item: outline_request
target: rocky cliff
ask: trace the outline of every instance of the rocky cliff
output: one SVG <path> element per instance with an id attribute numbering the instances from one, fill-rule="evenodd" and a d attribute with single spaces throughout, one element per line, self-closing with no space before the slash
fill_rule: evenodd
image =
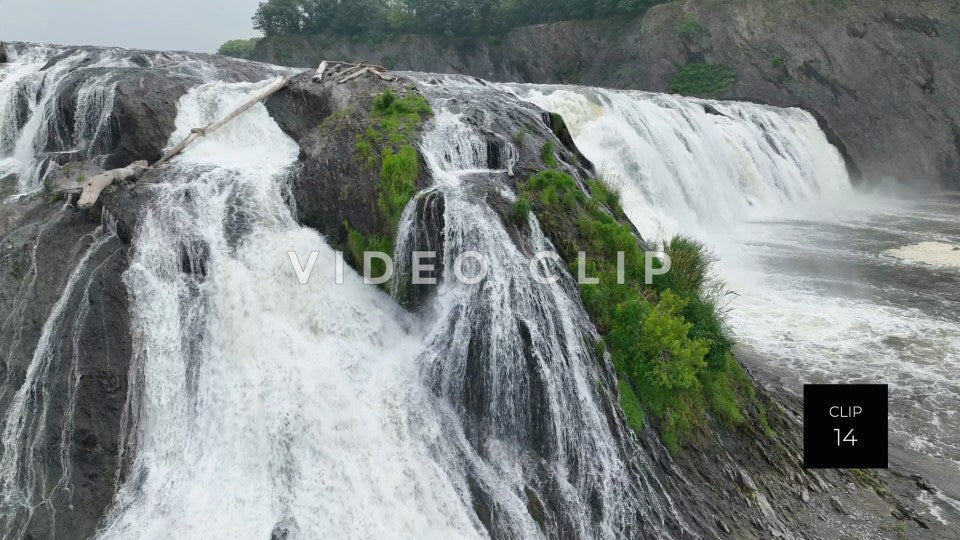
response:
<path id="1" fill-rule="evenodd" d="M 850 167 L 869 183 L 893 179 L 915 187 L 960 186 L 960 114 L 955 106 L 960 96 L 960 4 L 951 0 L 879 0 L 874 2 L 797 0 L 770 2 L 759 0 L 689 0 L 657 6 L 634 20 L 565 22 L 519 28 L 496 40 L 407 35 L 381 40 L 346 40 L 329 36 L 294 36 L 261 40 L 254 56 L 263 61 L 305 67 L 316 66 L 321 59 L 364 59 L 398 69 L 462 73 L 499 81 L 579 84 L 666 92 L 675 74 L 686 65 L 700 62 L 728 65 L 737 72 L 736 82 L 719 97 L 803 108 L 813 113 L 847 158 Z"/>

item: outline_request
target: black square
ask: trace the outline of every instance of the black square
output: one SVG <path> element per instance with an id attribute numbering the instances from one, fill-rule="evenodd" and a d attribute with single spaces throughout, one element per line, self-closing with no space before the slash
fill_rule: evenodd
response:
<path id="1" fill-rule="evenodd" d="M 804 468 L 887 468 L 888 462 L 888 385 L 839 384 L 804 384 Z"/>

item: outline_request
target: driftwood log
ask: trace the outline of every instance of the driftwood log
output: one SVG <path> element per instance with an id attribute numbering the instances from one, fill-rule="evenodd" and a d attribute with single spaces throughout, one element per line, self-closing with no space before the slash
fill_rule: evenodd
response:
<path id="1" fill-rule="evenodd" d="M 95 205 L 102 191 L 114 183 L 138 178 L 146 171 L 161 166 L 182 152 L 197 139 L 215 131 L 268 97 L 283 88 L 289 83 L 289 79 L 281 76 L 271 83 L 252 94 L 242 104 L 225 116 L 203 127 L 192 129 L 190 134 L 153 164 L 149 165 L 146 161 L 137 161 L 125 167 L 109 170 L 92 177 L 81 186 L 81 192 L 76 205 L 80 208 L 89 208 Z M 73 190 L 66 187 L 60 192 Z"/>
<path id="2" fill-rule="evenodd" d="M 198 139 L 217 130 L 255 105 L 288 85 L 290 79 L 279 75 L 276 80 L 252 94 L 242 104 L 225 116 L 203 127 L 193 128 L 188 136 L 167 152 L 156 162 L 149 166 L 146 161 L 138 161 L 125 167 L 106 171 L 91 178 L 83 184 L 77 206 L 81 208 L 90 208 L 96 203 L 104 189 L 114 183 L 138 178 L 146 171 L 163 165 L 182 152 L 191 144 Z M 325 61 L 321 62 L 313 78 L 314 82 L 321 83 L 329 66 L 336 66 L 334 75 L 341 77 L 337 82 L 342 84 L 368 73 L 375 75 L 384 81 L 392 81 L 396 78 L 387 74 L 387 69 L 379 65 L 353 62 Z M 340 71 L 341 66 L 349 66 L 346 70 Z"/>
<path id="3" fill-rule="evenodd" d="M 313 82 L 320 83 L 323 81 L 328 67 L 333 69 L 332 77 L 338 77 L 337 83 L 342 84 L 348 82 L 368 73 L 375 75 L 382 80 L 387 81 L 393 81 L 397 78 L 387 74 L 387 68 L 379 65 L 362 62 L 352 62 L 332 61 L 324 60 L 319 65 L 313 78 Z M 345 65 L 346 69 L 342 69 Z"/>
<path id="4" fill-rule="evenodd" d="M 255 105 L 286 86 L 289 82 L 288 78 L 280 76 L 275 81 L 251 95 L 246 101 L 227 115 L 202 128 L 194 128 L 188 136 L 151 166 L 151 168 L 159 167 L 183 151 L 192 143 L 197 139 L 215 131 Z"/>
<path id="5" fill-rule="evenodd" d="M 83 184 L 82 189 L 76 205 L 80 208 L 90 208 L 95 204 L 103 190 L 113 183 L 138 178 L 149 168 L 147 161 L 142 160 L 133 163 L 127 167 L 109 170 L 92 177 Z"/>

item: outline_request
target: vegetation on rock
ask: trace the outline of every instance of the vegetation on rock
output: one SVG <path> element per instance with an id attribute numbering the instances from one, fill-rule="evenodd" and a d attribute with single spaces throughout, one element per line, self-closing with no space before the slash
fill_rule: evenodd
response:
<path id="1" fill-rule="evenodd" d="M 394 238 L 404 208 L 417 191 L 416 182 L 421 173 L 420 156 L 414 143 L 417 131 L 425 119 L 433 113 L 429 105 L 422 95 L 412 92 L 400 97 L 388 90 L 375 98 L 370 116 L 371 124 L 363 133 L 358 134 L 355 146 L 355 158 L 368 168 L 379 172 L 380 179 L 377 187 L 378 197 L 377 204 L 380 215 L 387 227 L 384 235 L 366 237 L 345 223 L 348 233 L 348 247 L 354 262 L 358 267 L 363 264 L 362 255 L 365 250 L 380 251 L 392 254 Z M 374 276 L 379 275 L 374 267 Z"/>
<path id="2" fill-rule="evenodd" d="M 705 63 L 692 63 L 684 66 L 672 77 L 668 88 L 669 92 L 689 96 L 709 98 L 724 96 L 730 90 L 737 79 L 737 74 L 735 70 L 725 65 Z"/>
<path id="3" fill-rule="evenodd" d="M 587 181 L 586 190 L 569 174 L 550 169 L 532 175 L 520 186 L 514 216 L 530 207 L 576 276 L 577 252 L 585 251 L 586 276 L 599 278 L 599 284 L 583 284 L 580 288 L 582 300 L 603 339 L 597 350 L 609 352 L 620 382 L 620 405 L 632 429 L 643 429 L 645 416 L 653 417 L 661 428 L 664 440 L 674 450 L 707 423 L 708 413 L 718 420 L 732 425 L 743 421 L 745 403 L 754 400 L 753 386 L 732 353 L 733 343 L 723 325 L 723 313 L 718 303 L 724 290 L 709 278 L 711 259 L 701 243 L 677 236 L 661 248 L 671 257 L 671 270 L 645 283 L 645 252 L 655 248 L 639 239 L 621 210 L 619 195 L 598 180 Z M 617 252 L 624 252 L 623 283 L 618 283 Z"/>

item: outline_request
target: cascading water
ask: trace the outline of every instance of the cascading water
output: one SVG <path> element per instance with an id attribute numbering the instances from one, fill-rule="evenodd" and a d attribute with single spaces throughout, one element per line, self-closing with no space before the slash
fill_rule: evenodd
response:
<path id="1" fill-rule="evenodd" d="M 686 528 L 644 454 L 637 452 L 637 469 L 631 469 L 621 453 L 623 426 L 615 434 L 600 404 L 601 388 L 613 380 L 595 360 L 592 344 L 598 339 L 569 276 L 551 285 L 537 284 L 529 270 L 530 254 L 553 250 L 531 216 L 529 245 L 517 246 L 484 196 L 487 191 L 510 191 L 497 182 L 508 170 L 488 170 L 488 145 L 483 135 L 463 119 L 468 112 L 438 89 L 424 85 L 437 113 L 430 122 L 421 148 L 436 184 L 419 197 L 443 199 L 442 279 L 430 310 L 436 314 L 420 357 L 425 382 L 453 406 L 457 417 L 450 425 L 463 430 L 451 437 L 461 442 L 461 462 L 454 465 L 472 477 L 478 486 L 473 496 L 494 507 L 491 530 L 497 537 L 528 537 L 540 533 L 529 509 L 533 501 L 547 500 L 547 534 L 552 537 L 668 536 Z M 410 260 L 417 245 L 416 238 L 430 235 L 418 228 L 428 226 L 408 211 L 401 226 L 397 260 Z M 486 278 L 477 285 L 454 278 L 457 258 L 471 252 L 488 261 Z M 467 258 L 462 274 L 468 278 L 482 273 L 482 264 Z M 548 272 L 566 274 L 561 265 L 553 265 Z M 506 148 L 504 166 L 517 151 Z"/>
<path id="2" fill-rule="evenodd" d="M 51 160 L 61 162 L 87 160 L 103 165 L 109 151 L 116 124 L 111 120 L 116 88 L 121 74 L 149 66 L 167 70 L 170 74 L 204 81 L 217 80 L 222 75 L 216 67 L 207 62 L 176 53 L 148 53 L 112 48 L 75 48 L 18 44 L 10 44 L 5 47 L 9 61 L 0 65 L 0 181 L 9 183 L 11 174 L 16 181 L 15 193 L 27 194 L 39 190 Z"/>
<path id="3" fill-rule="evenodd" d="M 807 113 L 795 110 L 585 88 L 487 84 L 464 78 L 447 78 L 438 86 L 414 74 L 436 111 L 420 147 L 435 183 L 407 206 L 397 235 L 398 276 L 408 271 L 411 254 L 425 245 L 439 249 L 439 282 L 418 315 L 407 313 L 348 269 L 337 284 L 333 251 L 317 233 L 297 226 L 284 202 L 285 180 L 299 150 L 259 105 L 200 142 L 140 186 L 153 194 L 135 233 L 126 274 L 134 340 L 116 498 L 100 525 L 100 537 L 316 538 L 321 537 L 697 537 L 669 495 L 685 480 L 655 455 L 660 446 L 652 438 L 640 446 L 610 406 L 614 375 L 595 356 L 596 333 L 564 268 L 547 260 L 543 265 L 563 278 L 550 285 L 535 284 L 527 266 L 533 252 L 553 250 L 534 217 L 527 218 L 525 239 L 512 236 L 486 197 L 514 197 L 502 180 L 514 167 L 519 154 L 504 134 L 485 128 L 497 100 L 522 99 L 563 115 L 580 149 L 622 194 L 626 212 L 648 239 L 690 232 L 718 247 L 722 275 L 749 300 L 732 306 L 731 323 L 743 340 L 770 361 L 794 368 L 814 366 L 820 379 L 838 380 L 895 366 L 881 345 L 896 341 L 900 351 L 942 355 L 944 362 L 895 373 L 908 395 L 893 397 L 901 403 L 923 392 L 943 409 L 932 445 L 949 458 L 959 443 L 947 404 L 958 391 L 949 374 L 959 363 L 949 340 L 957 298 L 948 297 L 928 310 L 898 304 L 870 315 L 864 299 L 834 298 L 801 279 L 785 282 L 785 269 L 758 265 L 805 240 L 807 222 L 790 223 L 790 234 L 758 241 L 751 220 L 824 198 L 848 200 L 852 193 L 842 159 Z M 37 190 L 51 156 L 96 160 L 110 144 L 116 70 L 132 67 L 128 52 L 19 46 L 7 48 L 14 61 L 0 65 L 0 178 L 16 175 L 16 194 Z M 47 369 L 65 369 L 50 336 L 71 329 L 62 307 L 88 295 L 93 267 L 112 236 L 105 226 L 87 240 L 46 321 L 23 381 L 6 388 L 0 463 L 0 515 L 6 537 L 21 536 L 30 513 L 70 486 L 68 437 L 72 411 L 46 410 Z M 191 89 L 180 101 L 172 143 L 231 109 L 258 85 L 213 82 Z M 63 414 L 58 475 L 38 475 L 45 417 Z M 142 61 L 190 72 L 196 80 L 216 81 L 219 71 L 204 61 L 160 53 Z M 473 285 L 453 279 L 457 257 L 472 250 L 492 263 L 485 280 Z M 859 364 L 851 351 L 857 332 L 867 332 L 881 360 L 878 365 Z M 319 265 L 308 283 L 301 286 L 287 256 L 293 250 L 303 262 L 315 250 Z M 72 124 L 59 116 L 58 101 L 65 84 L 79 80 Z M 811 305 L 837 307 L 845 326 L 810 312 Z M 0 337 L 14 334 L 22 309 L 15 307 L 0 327 Z M 809 329 L 837 326 L 824 347 L 810 345 L 825 336 Z M 543 121 L 533 108 L 516 107 L 529 123 Z M 890 330 L 896 323 L 912 329 L 906 339 Z M 481 270 L 474 260 L 462 268 L 468 277 Z M 894 418 L 906 432 L 913 416 Z M 829 250 L 842 250 L 812 230 Z M 29 272 L 19 302 L 33 286 Z M 924 328 L 936 330 L 923 341 L 916 335 Z"/>
<path id="4" fill-rule="evenodd" d="M 889 255 L 889 250 L 929 240 L 960 247 L 956 198 L 942 197 L 916 201 L 858 193 L 852 187 L 841 156 L 829 143 L 812 116 L 804 111 L 636 92 L 569 87 L 502 85 L 504 89 L 563 116 L 579 149 L 595 164 L 602 178 L 621 191 L 625 212 L 648 239 L 662 239 L 678 233 L 693 235 L 709 244 L 719 257 L 718 274 L 737 295 L 729 305 L 729 322 L 746 351 L 759 356 L 758 368 L 772 372 L 799 394 L 801 382 L 890 383 L 892 440 L 928 456 L 906 457 L 932 478 L 945 478 L 938 503 L 960 517 L 960 419 L 956 404 L 960 389 L 953 374 L 960 365 L 960 343 L 956 339 L 960 309 L 957 269 L 901 261 Z M 933 505 L 931 514 L 941 520 L 941 510 Z"/>
<path id="5" fill-rule="evenodd" d="M 814 118 L 804 111 L 740 103 L 719 102 L 640 92 L 540 87 L 515 87 L 520 96 L 552 112 L 560 113 L 570 127 L 579 149 L 596 164 L 599 174 L 621 191 L 626 213 L 646 238 L 657 239 L 680 233 L 700 233 L 739 221 L 754 211 L 768 211 L 803 200 L 848 194 L 852 188 L 840 153 L 830 145 Z"/>
<path id="6" fill-rule="evenodd" d="M 411 323 L 384 295 L 349 272 L 340 286 L 334 281 L 334 254 L 318 234 L 296 226 L 281 196 L 284 168 L 296 160 L 298 149 L 259 106 L 187 151 L 155 186 L 158 198 L 145 217 L 136 243 L 134 260 L 125 277 L 133 300 L 137 390 L 130 405 L 136 436 L 128 445 L 134 456 L 133 466 L 100 535 L 105 538 L 173 536 L 181 537 L 268 538 L 273 533 L 299 538 L 394 536 L 436 538 L 477 536 L 478 523 L 464 500 L 466 486 L 439 467 L 426 443 L 443 431 L 432 399 L 419 388 L 415 361 L 418 342 Z M 195 88 L 181 101 L 174 141 L 235 107 L 254 87 L 216 83 Z M 286 254 L 296 250 L 305 261 L 309 251 L 318 251 L 324 269 L 301 286 Z"/>

